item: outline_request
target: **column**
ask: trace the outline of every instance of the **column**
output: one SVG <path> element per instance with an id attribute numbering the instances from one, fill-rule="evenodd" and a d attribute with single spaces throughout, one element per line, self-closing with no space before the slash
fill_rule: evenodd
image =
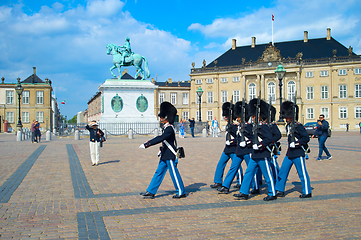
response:
<path id="1" fill-rule="evenodd" d="M 265 87 L 265 83 L 264 74 L 262 74 L 261 77 L 261 98 L 265 100 L 267 103 L 268 101 L 266 98 L 267 94 L 266 96 Z"/>

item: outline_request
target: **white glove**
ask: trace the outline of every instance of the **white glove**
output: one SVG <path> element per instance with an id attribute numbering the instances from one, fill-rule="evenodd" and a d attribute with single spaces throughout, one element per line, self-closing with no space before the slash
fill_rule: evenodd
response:
<path id="1" fill-rule="evenodd" d="M 230 145 L 230 141 L 228 139 L 226 142 L 226 145 Z"/>
<path id="2" fill-rule="evenodd" d="M 253 144 L 253 149 L 255 150 L 259 150 L 259 148 L 258 148 L 257 144 Z"/>
<path id="3" fill-rule="evenodd" d="M 142 143 L 139 147 L 139 148 L 144 149 L 145 149 L 144 143 L 143 145 Z"/>
<path id="4" fill-rule="evenodd" d="M 289 144 L 290 148 L 295 148 L 296 146 L 295 147 L 295 142 L 292 142 Z"/>
<path id="5" fill-rule="evenodd" d="M 161 151 L 159 151 L 157 156 L 160 157 L 161 155 Z"/>
<path id="6" fill-rule="evenodd" d="M 240 147 L 245 147 L 246 146 L 246 142 L 245 141 L 241 141 L 243 142 L 240 142 L 239 146 L 240 144 Z"/>

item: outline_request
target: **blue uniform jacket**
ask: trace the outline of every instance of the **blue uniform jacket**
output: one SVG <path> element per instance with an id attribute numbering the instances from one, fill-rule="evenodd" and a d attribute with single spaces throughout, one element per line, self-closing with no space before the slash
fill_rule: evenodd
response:
<path id="1" fill-rule="evenodd" d="M 259 136 L 262 140 L 261 142 L 260 140 L 259 150 L 255 150 L 253 149 L 252 155 L 252 159 L 258 160 L 256 159 L 262 159 L 266 158 L 270 159 L 271 155 L 270 151 L 265 147 L 269 146 L 272 142 L 273 138 L 270 128 L 266 125 L 262 123 L 261 123 L 259 127 L 260 127 L 260 132 Z M 253 138 L 255 137 L 254 135 Z"/>
<path id="2" fill-rule="evenodd" d="M 270 126 L 273 137 L 272 141 L 274 142 L 272 143 L 275 143 L 279 141 L 281 139 L 282 135 L 276 123 L 272 122 Z"/>
<path id="3" fill-rule="evenodd" d="M 227 154 L 236 153 L 237 143 L 237 138 L 236 134 L 238 129 L 238 126 L 234 124 L 232 124 L 231 127 L 231 135 L 233 140 L 230 145 L 225 145 L 224 152 L 225 153 Z M 226 131 L 226 140 L 228 140 L 228 131 Z"/>
<path id="4" fill-rule="evenodd" d="M 236 155 L 239 156 L 252 153 L 253 148 L 252 147 L 252 136 L 253 138 L 252 131 L 252 124 L 245 123 L 245 129 L 244 136 L 248 138 L 249 140 L 246 146 L 244 147 L 242 147 L 239 145 L 241 141 L 241 128 L 239 125 L 239 130 L 237 136 L 237 144 Z"/>
<path id="5" fill-rule="evenodd" d="M 291 142 L 291 137 L 292 136 L 288 135 L 288 149 L 286 154 L 289 159 L 291 159 L 305 156 L 305 153 L 304 148 L 306 150 L 305 144 L 306 145 L 309 141 L 310 139 L 308 134 L 304 127 L 301 123 L 297 122 L 295 123 L 296 127 L 295 138 L 296 147 L 294 148 L 290 148 L 289 145 Z M 289 132 L 289 125 L 286 126 L 287 132 Z M 302 148 L 303 145 L 304 149 Z"/>
<path id="6" fill-rule="evenodd" d="M 177 150 L 175 146 L 175 135 L 174 128 L 170 125 L 168 125 L 163 131 L 162 135 L 156 137 L 150 140 L 143 145 L 146 147 L 146 148 L 157 144 L 161 142 L 162 142 L 161 159 L 164 160 L 175 160 L 176 158 L 175 154 L 171 151 L 163 141 L 165 140 L 171 145 L 175 152 Z"/>
<path id="7" fill-rule="evenodd" d="M 100 142 L 100 136 L 96 133 L 99 131 L 102 137 L 103 135 L 104 137 L 104 133 L 101 130 L 97 128 L 98 129 L 93 129 L 95 128 L 88 126 L 90 125 L 86 125 L 86 129 L 89 130 L 90 136 L 90 141 L 93 142 Z"/>
<path id="8" fill-rule="evenodd" d="M 329 124 L 326 120 L 322 120 L 322 126 L 318 124 L 317 123 L 317 128 L 314 133 L 315 136 L 322 137 L 328 137 L 328 132 Z"/>

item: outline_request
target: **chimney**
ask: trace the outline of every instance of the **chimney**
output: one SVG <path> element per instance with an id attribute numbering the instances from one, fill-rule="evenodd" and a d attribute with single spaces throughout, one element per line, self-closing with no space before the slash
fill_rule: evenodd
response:
<path id="1" fill-rule="evenodd" d="M 36 67 L 33 67 L 33 74 L 36 75 Z"/>
<path id="2" fill-rule="evenodd" d="M 5 79 L 4 77 L 3 77 L 1 78 L 2 82 L 3 84 Z"/>
<path id="3" fill-rule="evenodd" d="M 172 83 L 172 79 L 170 77 L 169 79 L 169 83 Z"/>
<path id="4" fill-rule="evenodd" d="M 155 82 L 153 77 L 151 81 L 153 84 Z"/>
<path id="5" fill-rule="evenodd" d="M 251 48 L 255 48 L 256 42 L 256 37 L 252 37 L 252 43 Z"/>
<path id="6" fill-rule="evenodd" d="M 236 39 L 232 39 L 232 50 L 235 50 L 236 48 Z"/>
<path id="7" fill-rule="evenodd" d="M 327 28 L 327 40 L 331 40 L 331 29 L 329 28 Z"/>
<path id="8" fill-rule="evenodd" d="M 308 31 L 304 31 L 304 42 L 308 42 Z"/>

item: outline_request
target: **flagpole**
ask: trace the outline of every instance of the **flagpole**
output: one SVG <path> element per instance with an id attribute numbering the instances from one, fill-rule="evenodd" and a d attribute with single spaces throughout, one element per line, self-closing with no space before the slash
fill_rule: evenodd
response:
<path id="1" fill-rule="evenodd" d="M 274 47 L 273 33 L 273 27 L 274 17 L 272 13 L 272 44 Z"/>

